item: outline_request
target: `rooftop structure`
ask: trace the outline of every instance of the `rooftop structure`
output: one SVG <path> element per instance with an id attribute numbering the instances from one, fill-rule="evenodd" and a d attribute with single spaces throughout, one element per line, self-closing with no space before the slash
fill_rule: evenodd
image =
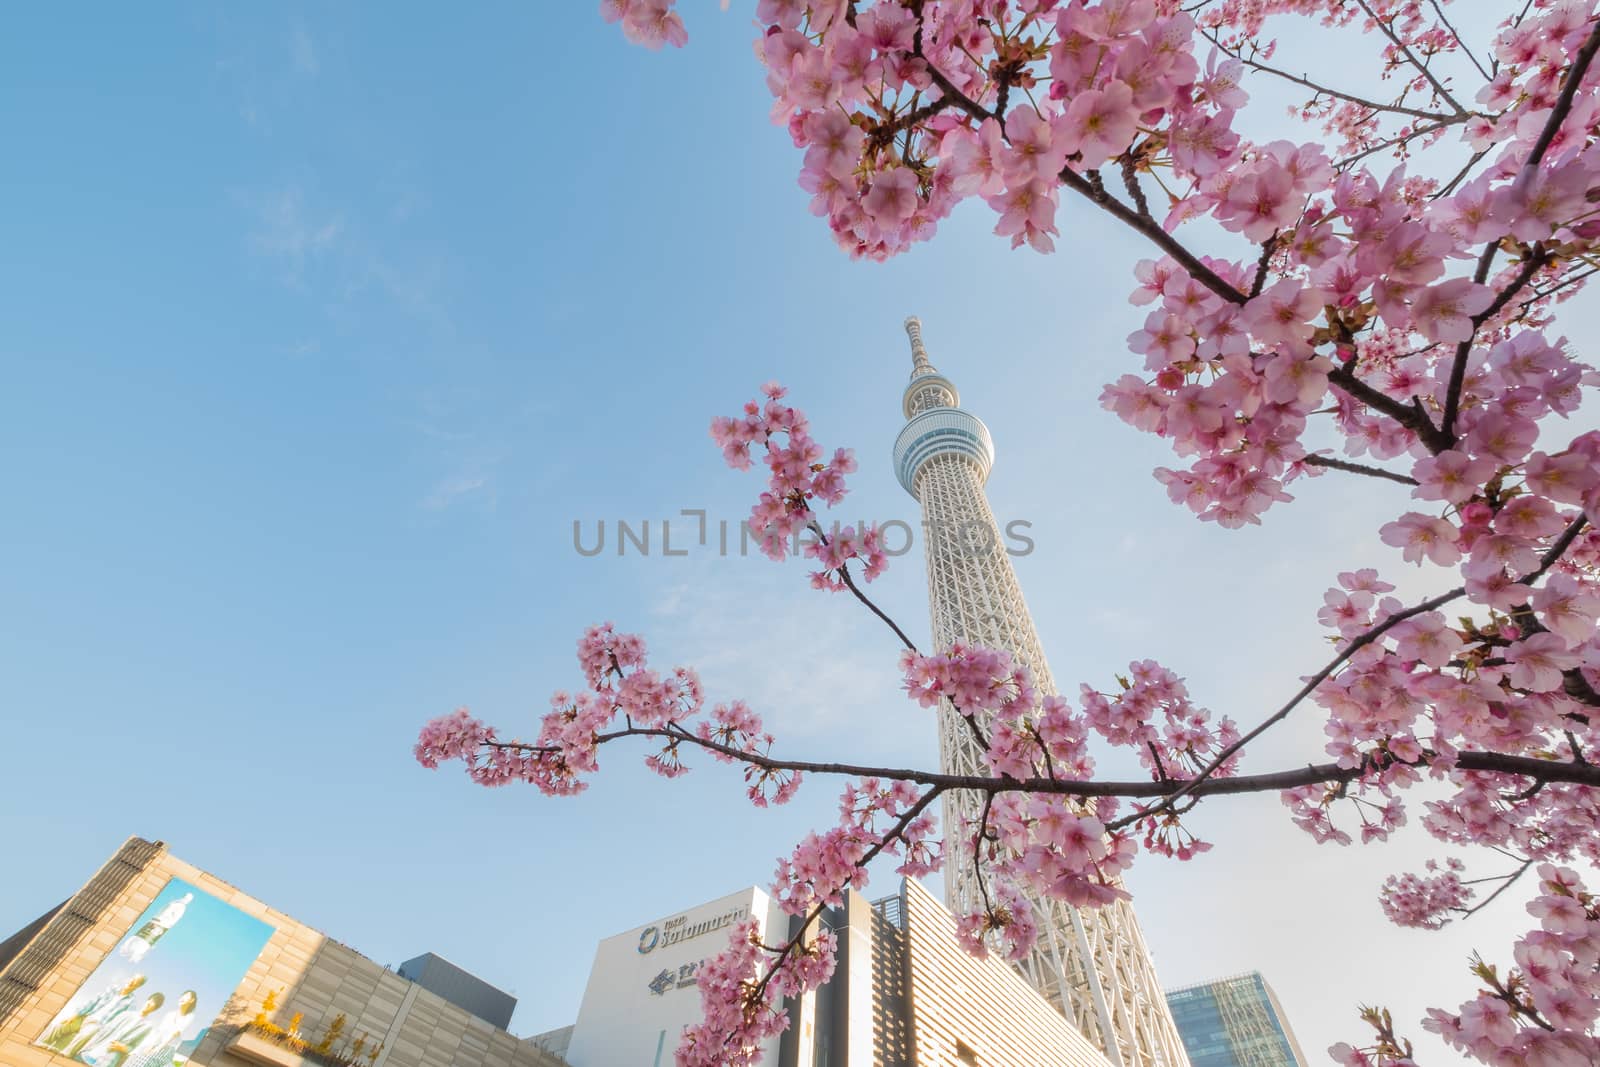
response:
<path id="1" fill-rule="evenodd" d="M 400 975 L 501 1029 L 508 1028 L 517 1003 L 516 998 L 437 955 L 430 952 L 403 962 L 397 969 Z"/>

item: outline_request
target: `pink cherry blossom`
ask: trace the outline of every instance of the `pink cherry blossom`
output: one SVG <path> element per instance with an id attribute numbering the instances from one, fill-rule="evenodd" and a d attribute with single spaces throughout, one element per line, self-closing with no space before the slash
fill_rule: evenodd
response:
<path id="1" fill-rule="evenodd" d="M 1600 433 L 1583 431 L 1582 405 L 1600 378 L 1554 327 L 1600 257 L 1600 6 L 1591 0 L 1509 6 L 1491 36 L 1461 35 L 1447 5 L 1391 0 L 1356 5 L 1328 0 L 929 0 L 925 3 L 760 0 L 755 10 L 771 116 L 795 144 L 808 204 L 847 255 L 877 260 L 908 251 L 971 199 L 1013 248 L 1067 252 L 1102 270 L 1125 257 L 1084 220 L 1097 215 L 1143 245 L 1129 288 L 1140 311 L 1121 328 L 1133 355 L 1103 390 L 1100 403 L 1138 431 L 1157 435 L 1178 459 L 1154 473 L 1172 501 L 1225 528 L 1259 524 L 1296 478 L 1322 478 L 1297 506 L 1330 506 L 1329 479 L 1349 479 L 1390 511 L 1350 549 L 1398 548 L 1430 591 L 1403 597 L 1373 570 L 1347 570 L 1313 611 L 1335 642 L 1302 696 L 1325 713 L 1322 734 L 1281 796 L 1292 821 L 1324 843 L 1382 840 L 1412 819 L 1444 846 L 1516 857 L 1539 877 L 1533 905 L 1540 922 L 1456 1010 L 1430 1009 L 1422 1024 L 1465 1057 L 1505 1067 L 1598 1063 L 1595 905 L 1566 862 L 1600 861 L 1592 767 L 1600 758 L 1594 710 L 1600 678 Z M 1182 861 L 1200 853 L 1205 784 L 1271 752 L 1198 706 L 1176 673 L 1149 660 L 1071 702 L 1042 693 L 1005 651 L 960 645 L 905 654 L 905 688 L 915 702 L 976 732 L 993 792 L 988 825 L 934 828 L 919 786 L 870 773 L 852 777 L 835 826 L 818 829 L 781 862 L 773 893 L 803 914 L 864 880 L 866 857 L 883 850 L 917 874 L 951 863 L 983 863 L 993 899 L 957 922 L 970 949 L 1020 958 L 1040 935 L 1035 900 L 1099 907 L 1126 894 L 1119 877 L 1142 849 Z M 735 700 L 706 708 L 693 671 L 651 669 L 638 638 L 594 627 L 579 646 L 586 690 L 555 699 L 534 743 L 515 743 L 462 711 L 427 726 L 418 742 L 419 761 L 461 760 L 483 785 L 525 780 L 556 796 L 581 790 L 619 728 L 663 775 L 684 774 L 694 747 L 744 767 L 751 802 L 781 802 L 800 786 L 800 765 L 775 763 L 758 714 Z M 882 569 L 882 540 L 873 528 L 822 521 L 855 467 L 847 452 L 827 454 L 776 388 L 711 428 L 728 465 L 767 469 L 750 517 L 775 559 L 803 546 L 817 587 L 845 591 Z M 781 998 L 820 982 L 834 962 L 828 937 L 768 951 L 745 928 L 701 978 L 706 1020 L 684 1036 L 679 1063 L 745 1063 L 786 1021 Z M 1051 775 L 1093 776 L 1090 736 L 1134 751 L 1147 781 L 1185 794 L 1184 801 L 1068 796 L 1028 786 Z M 1385 884 L 1384 908 L 1398 923 L 1436 927 L 1472 896 L 1455 859 Z M 670 0 L 606 0 L 602 14 L 647 47 L 684 41 Z M 1332 1049 L 1344 1064 L 1413 1067 L 1392 1019 L 1372 1012 L 1373 1039 Z M 1277 56 L 1276 27 L 1297 21 L 1342 61 L 1316 70 Z M 1254 84 L 1303 90 L 1287 126 L 1251 102 Z M 1187 654 L 1203 657 L 1225 633 L 1199 632 Z M 1378 938 L 1366 959 L 1395 950 Z"/>
<path id="2" fill-rule="evenodd" d="M 1460 557 L 1455 528 L 1445 520 L 1409 511 L 1399 519 L 1381 528 L 1380 535 L 1384 543 L 1403 549 L 1404 560 L 1421 564 L 1424 558 L 1443 567 L 1456 562 Z"/>

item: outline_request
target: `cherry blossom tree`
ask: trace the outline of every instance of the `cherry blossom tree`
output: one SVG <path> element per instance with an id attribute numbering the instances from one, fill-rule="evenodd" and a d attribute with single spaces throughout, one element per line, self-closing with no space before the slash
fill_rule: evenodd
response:
<path id="1" fill-rule="evenodd" d="M 1557 311 L 1600 267 L 1600 20 L 1594 0 L 1516 0 L 1490 40 L 1458 33 L 1445 0 L 763 0 L 755 8 L 774 117 L 802 152 L 799 182 L 845 252 L 878 260 L 908 250 L 966 199 L 994 211 L 996 235 L 1045 253 L 1076 212 L 1107 212 L 1150 248 L 1134 275 L 1130 371 L 1105 387 L 1101 403 L 1134 428 L 1166 438 L 1179 462 L 1155 472 L 1174 502 L 1225 528 L 1255 523 L 1303 476 L 1356 477 L 1402 504 L 1375 535 L 1436 582 L 1438 593 L 1407 604 L 1375 569 L 1339 573 L 1317 612 L 1334 650 L 1278 708 L 1213 720 L 1169 667 L 1145 660 L 1068 700 L 1040 692 L 1004 651 L 966 647 L 920 650 L 861 587 L 886 565 L 878 531 L 825 524 L 855 465 L 847 450 L 827 456 L 778 385 L 710 429 L 729 466 L 768 471 L 750 521 L 777 558 L 802 534 L 818 588 L 849 594 L 893 633 L 911 700 L 955 708 L 986 750 L 988 776 L 789 758 L 744 702 L 708 703 L 693 669 L 653 670 L 642 638 L 597 625 L 578 641 L 584 690 L 557 693 L 533 740 L 508 739 L 462 710 L 426 725 L 416 751 L 425 766 L 459 758 L 482 784 L 526 781 L 552 796 L 581 792 L 605 745 L 636 744 L 658 774 L 680 776 L 696 755 L 741 766 L 754 804 L 783 803 L 811 776 L 843 778 L 839 821 L 781 859 L 772 891 L 801 932 L 768 946 L 747 923 L 700 977 L 705 1019 L 682 1037 L 680 1065 L 752 1063 L 759 1043 L 787 1025 L 781 1001 L 828 979 L 834 942 L 813 920 L 884 855 L 915 877 L 956 862 L 977 866 L 985 906 L 957 920 L 970 950 L 1021 956 L 1036 936 L 1030 896 L 1095 908 L 1126 894 L 1120 877 L 1143 851 L 1183 860 L 1206 848 L 1191 812 L 1225 795 L 1277 794 L 1294 822 L 1321 842 L 1380 841 L 1408 820 L 1412 790 L 1425 785 L 1421 825 L 1462 857 L 1391 877 L 1380 890 L 1384 912 L 1399 925 L 1437 928 L 1530 881 L 1533 929 L 1493 960 L 1475 962 L 1476 996 L 1419 1022 L 1464 1054 L 1491 1065 L 1586 1065 L 1600 1062 L 1600 904 L 1572 865 L 1600 858 L 1600 433 L 1565 430 L 1599 378 L 1556 330 Z M 1269 29 L 1297 21 L 1371 43 L 1367 83 L 1318 80 L 1279 64 Z M 1245 768 L 1253 740 L 1313 705 L 1325 717 L 1326 751 L 1288 769 Z M 604 0 L 600 13 L 648 48 L 687 41 L 673 0 Z M 1368 1009 L 1369 1036 L 1329 1050 L 1344 1065 L 1410 1065 L 1413 1051 L 1387 1011 Z M 1249 84 L 1299 93 L 1303 140 L 1252 137 Z M 1089 739 L 1137 751 L 1146 777 L 1121 782 L 1097 776 Z M 931 805 L 953 790 L 982 795 L 975 824 L 937 828 Z M 1463 878 L 1485 852 L 1516 859 L 1512 874 Z"/>

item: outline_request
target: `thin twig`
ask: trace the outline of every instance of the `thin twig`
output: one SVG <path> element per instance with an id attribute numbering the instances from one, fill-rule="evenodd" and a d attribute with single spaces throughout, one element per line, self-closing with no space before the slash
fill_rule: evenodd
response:
<path id="1" fill-rule="evenodd" d="M 1301 461 L 1306 465 L 1338 470 L 1392 481 L 1402 484 L 1416 486 L 1420 484 L 1416 479 L 1406 475 L 1381 468 L 1316 454 L 1309 454 Z"/>
<path id="2" fill-rule="evenodd" d="M 1358 97 L 1344 91 L 1333 89 L 1310 80 L 1258 62 L 1235 50 L 1228 49 L 1212 32 L 1202 29 L 1202 35 L 1231 57 L 1260 72 L 1272 75 L 1309 89 L 1320 95 L 1325 95 L 1377 111 L 1397 113 L 1441 123 L 1464 120 L 1465 114 L 1459 117 L 1407 107 L 1399 104 L 1385 104 Z"/>
<path id="3" fill-rule="evenodd" d="M 1474 66 L 1486 81 L 1492 81 L 1492 76 L 1479 61 L 1475 53 L 1469 47 L 1461 35 L 1450 22 L 1438 0 L 1430 0 L 1431 5 L 1435 11 L 1439 21 L 1444 27 L 1455 39 L 1462 52 L 1465 53 Z"/>
<path id="4" fill-rule="evenodd" d="M 1437 97 L 1449 105 L 1456 114 L 1464 117 L 1467 113 L 1446 87 L 1424 62 L 1419 61 L 1408 45 L 1395 33 L 1390 25 L 1379 18 L 1365 0 L 1356 0 L 1356 2 L 1386 37 L 1398 48 L 1408 61 L 1434 88 Z"/>
<path id="5" fill-rule="evenodd" d="M 841 579 L 854 596 L 891 629 L 906 648 L 914 653 L 918 652 L 917 647 L 894 620 L 883 611 L 859 589 L 850 573 L 846 561 L 839 569 Z"/>
<path id="6" fill-rule="evenodd" d="M 1485 899 L 1471 908 L 1462 911 L 1462 918 L 1464 919 L 1471 916 L 1486 907 L 1525 873 L 1534 863 L 1534 859 L 1527 859 L 1515 872 L 1501 877 L 1505 879 L 1502 884 L 1497 888 Z"/>

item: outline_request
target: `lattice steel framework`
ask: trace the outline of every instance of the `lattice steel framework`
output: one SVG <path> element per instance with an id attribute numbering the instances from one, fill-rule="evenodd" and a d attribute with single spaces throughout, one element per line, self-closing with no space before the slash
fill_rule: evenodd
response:
<path id="1" fill-rule="evenodd" d="M 898 480 L 922 505 L 933 639 L 940 650 L 957 641 L 1008 651 L 1028 669 L 1041 694 L 1056 693 L 1053 678 L 983 488 L 993 461 L 993 445 L 983 422 L 959 407 L 959 393 L 929 362 L 917 318 L 905 321 L 915 366 L 902 400 L 907 422 L 894 447 Z M 1017 966 L 1024 976 L 1102 1049 L 1114 1067 L 1188 1067 L 1188 1061 L 1133 912 L 1127 902 L 1083 911 L 1056 901 L 1034 900 L 1041 933 L 1035 951 Z M 987 774 L 977 742 L 961 718 L 946 703 L 939 714 L 942 769 L 953 774 Z M 945 868 L 946 903 L 958 915 L 979 908 L 980 890 L 971 863 L 951 864 Z M 943 814 L 945 827 L 959 827 L 978 819 L 978 796 L 945 794 Z"/>

